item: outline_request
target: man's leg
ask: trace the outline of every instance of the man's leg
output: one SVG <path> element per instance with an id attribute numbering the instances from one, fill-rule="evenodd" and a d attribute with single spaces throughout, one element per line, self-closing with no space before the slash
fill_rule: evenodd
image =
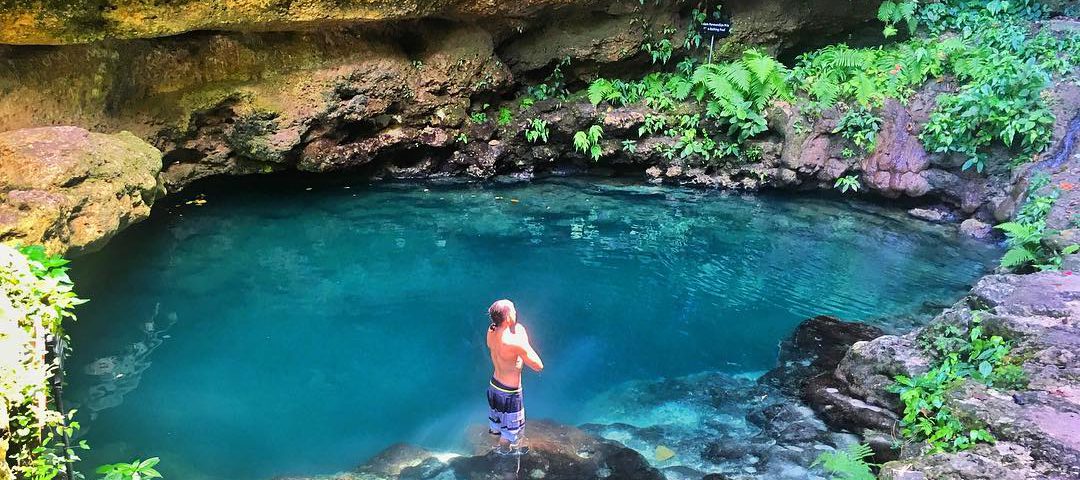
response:
<path id="1" fill-rule="evenodd" d="M 495 396 L 496 394 L 489 386 L 487 395 L 489 407 L 489 416 L 488 414 L 489 426 L 488 433 L 497 436 L 501 434 L 501 427 L 499 423 L 501 414 L 497 410 L 497 399 Z"/>
<path id="2" fill-rule="evenodd" d="M 525 414 L 524 407 L 517 411 L 503 414 L 501 419 L 501 432 L 500 443 L 504 442 L 512 448 L 517 447 L 522 435 L 525 423 Z"/>

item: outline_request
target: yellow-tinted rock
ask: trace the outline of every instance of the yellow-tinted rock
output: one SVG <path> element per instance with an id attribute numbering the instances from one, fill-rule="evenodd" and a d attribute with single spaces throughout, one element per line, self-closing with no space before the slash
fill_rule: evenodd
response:
<path id="1" fill-rule="evenodd" d="M 50 127 L 18 130 L 0 133 L 0 241 L 16 244 L 43 244 L 51 252 L 71 255 L 98 249 L 119 230 L 148 216 L 153 201 L 164 193 L 157 178 L 161 168 L 161 154 L 157 149 L 127 132 L 110 135 L 90 132 L 77 127 Z"/>
<path id="2" fill-rule="evenodd" d="M 169 36 L 192 31 L 211 30 L 242 31 L 305 30 L 377 21 L 402 20 L 432 17 L 474 21 L 482 19 L 504 21 L 528 16 L 540 10 L 575 4 L 611 3 L 594 0 L 529 0 L 507 1 L 465 0 L 186 0 L 160 1 L 136 0 L 79 0 L 60 2 L 45 0 L 13 0 L 0 6 L 0 43 L 15 44 L 63 44 L 84 43 L 108 38 L 131 39 Z"/>
<path id="3" fill-rule="evenodd" d="M 656 460 L 662 462 L 670 459 L 676 456 L 676 453 L 668 447 L 662 445 L 658 445 L 655 450 L 654 456 Z"/>

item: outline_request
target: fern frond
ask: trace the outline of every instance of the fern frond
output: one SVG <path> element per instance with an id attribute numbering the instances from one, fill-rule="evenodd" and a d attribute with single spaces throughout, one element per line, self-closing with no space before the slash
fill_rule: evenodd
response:
<path id="1" fill-rule="evenodd" d="M 752 83 L 752 73 L 743 62 L 734 62 L 729 64 L 722 70 L 722 74 L 729 83 L 741 92 L 750 92 Z"/>
<path id="2" fill-rule="evenodd" d="M 893 23 L 896 16 L 897 6 L 893 1 L 885 1 L 880 6 L 878 12 L 878 19 L 884 23 Z"/>
<path id="3" fill-rule="evenodd" d="M 832 79 L 828 77 L 819 77 L 809 86 L 809 93 L 827 108 L 835 105 L 840 93 L 840 86 Z"/>
<path id="4" fill-rule="evenodd" d="M 603 78 L 598 78 L 590 84 L 587 90 L 587 95 L 591 103 L 595 106 L 608 98 L 614 90 L 610 81 Z"/>
<path id="5" fill-rule="evenodd" d="M 855 444 L 842 451 L 828 452 L 823 453 L 814 461 L 813 466 L 821 465 L 825 471 L 835 474 L 834 478 L 846 480 L 875 480 L 876 476 L 872 473 L 871 466 L 865 459 L 873 455 L 873 452 L 867 444 Z"/>
<path id="6" fill-rule="evenodd" d="M 779 62 L 770 56 L 764 55 L 756 50 L 749 50 L 743 54 L 742 62 L 750 72 L 752 72 L 757 81 L 763 83 L 767 82 L 782 66 Z"/>
<path id="7" fill-rule="evenodd" d="M 1022 246 L 1010 248 L 1003 256 L 1000 263 L 1002 267 L 1011 268 L 1019 267 L 1034 261 L 1037 259 L 1036 253 Z"/>

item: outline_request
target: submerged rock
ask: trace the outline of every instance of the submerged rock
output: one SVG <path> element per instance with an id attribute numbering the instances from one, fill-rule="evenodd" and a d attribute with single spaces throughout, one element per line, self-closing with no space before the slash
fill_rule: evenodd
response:
<path id="1" fill-rule="evenodd" d="M 972 219 L 967 219 L 962 222 L 959 229 L 961 234 L 973 238 L 983 240 L 990 238 L 993 233 L 993 227 L 990 225 L 977 219 L 971 218 Z"/>
<path id="2" fill-rule="evenodd" d="M 810 409 L 771 386 L 749 378 L 732 376 L 721 372 L 708 372 L 681 377 L 651 381 L 631 381 L 603 393 L 586 403 L 586 414 L 595 421 L 581 428 L 620 442 L 640 452 L 647 453 L 653 466 L 661 468 L 669 478 L 701 478 L 708 474 L 729 475 L 735 478 L 821 478 L 807 468 L 821 452 L 844 446 L 854 441 L 853 437 L 832 432 Z M 671 449 L 675 456 L 651 456 L 662 449 Z"/>
<path id="3" fill-rule="evenodd" d="M 164 194 L 158 175 L 162 167 L 160 151 L 126 131 L 111 135 L 91 132 L 75 127 L 50 127 L 18 130 L 0 133 L 0 240 L 22 244 L 44 244 L 50 252 L 73 255 L 98 249 L 116 233 L 127 226 L 146 218 L 155 199 Z"/>
<path id="4" fill-rule="evenodd" d="M 908 210 L 908 214 L 913 217 L 934 223 L 950 223 L 956 221 L 956 215 L 944 207 L 931 207 L 927 208 L 915 208 Z"/>

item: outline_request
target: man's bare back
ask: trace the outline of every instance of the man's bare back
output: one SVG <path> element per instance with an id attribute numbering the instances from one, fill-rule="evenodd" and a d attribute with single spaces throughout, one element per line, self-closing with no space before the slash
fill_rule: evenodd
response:
<path id="1" fill-rule="evenodd" d="M 488 312 L 491 319 L 486 340 L 494 370 L 487 393 L 489 406 L 489 432 L 500 436 L 500 444 L 512 446 L 517 444 L 525 422 L 525 416 L 521 383 L 521 372 L 525 364 L 539 373 L 544 367 L 543 362 L 531 345 L 526 329 L 517 322 L 515 306 L 508 300 L 499 300 L 490 307 Z"/>
<path id="2" fill-rule="evenodd" d="M 521 386 L 521 373 L 524 364 L 528 364 L 530 368 L 538 372 L 543 371 L 543 363 L 530 344 L 527 332 L 523 325 L 517 324 L 511 326 L 504 326 L 487 332 L 487 344 L 494 369 L 493 377 L 506 385 L 516 388 Z"/>

